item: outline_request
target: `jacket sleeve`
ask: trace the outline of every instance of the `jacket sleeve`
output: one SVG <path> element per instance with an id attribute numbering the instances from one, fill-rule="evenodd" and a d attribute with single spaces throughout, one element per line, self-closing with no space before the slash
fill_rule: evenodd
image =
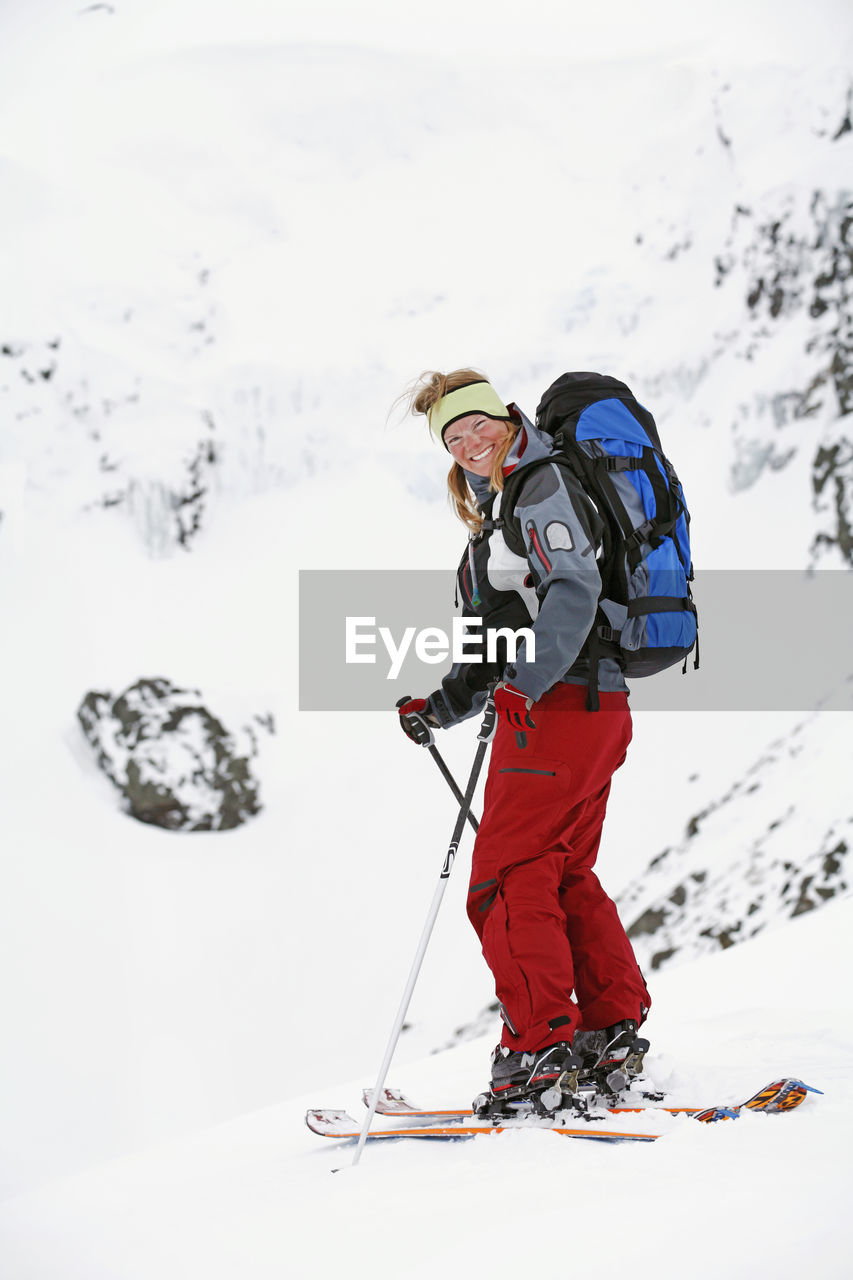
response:
<path id="1" fill-rule="evenodd" d="M 596 510 L 576 479 L 563 467 L 553 464 L 536 468 L 521 488 L 513 512 L 524 543 L 525 553 L 536 583 L 540 607 L 532 629 L 535 642 L 534 654 L 528 653 L 528 641 L 521 642 L 514 665 L 505 674 L 515 687 L 535 701 L 564 676 L 574 664 L 594 624 L 602 585 L 596 559 L 604 527 Z"/>
<path id="2" fill-rule="evenodd" d="M 454 663 L 447 675 L 442 680 L 441 687 L 432 693 L 427 700 L 428 710 L 442 728 L 448 728 L 479 713 L 485 705 L 488 683 L 502 679 L 503 664 L 472 660 Z M 466 650 L 484 657 L 485 638 L 482 632 L 478 639 L 472 635 L 466 642 Z M 464 603 L 461 616 L 465 618 L 474 618 L 478 615 L 468 605 Z"/>

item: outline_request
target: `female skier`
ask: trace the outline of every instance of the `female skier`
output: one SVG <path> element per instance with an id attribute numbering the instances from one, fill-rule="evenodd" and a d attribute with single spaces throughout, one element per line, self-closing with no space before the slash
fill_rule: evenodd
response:
<path id="1" fill-rule="evenodd" d="M 456 578 L 465 616 L 482 618 L 483 648 L 487 629 L 532 627 L 535 647 L 523 642 L 513 662 L 457 662 L 429 697 L 409 700 L 398 709 L 403 729 L 415 742 L 423 741 L 423 723 L 446 729 L 483 709 L 489 682 L 499 680 L 494 697 L 498 720 L 485 791 L 484 811 L 474 847 L 467 911 L 494 977 L 503 1023 L 502 1039 L 493 1055 L 489 1097 L 476 1109 L 530 1101 L 537 1107 L 586 1083 L 613 1091 L 638 1072 L 647 1043 L 636 1036 L 650 1006 L 650 996 L 615 907 L 593 872 L 612 775 L 624 760 L 632 732 L 626 684 L 616 658 L 602 657 L 598 665 L 599 712 L 586 710 L 590 664 L 584 646 L 594 625 L 601 584 L 597 562 L 603 527 L 592 501 L 564 467 L 540 463 L 555 452 L 553 439 L 538 430 L 513 402 L 506 406 L 483 374 L 464 368 L 448 374 L 424 373 L 410 394 L 411 413 L 426 416 L 432 433 L 452 457 L 448 486 L 457 514 L 469 530 L 469 541 Z M 505 478 L 538 462 L 518 490 L 513 517 L 524 533 L 525 556 L 514 554 L 504 537 L 498 517 Z"/>

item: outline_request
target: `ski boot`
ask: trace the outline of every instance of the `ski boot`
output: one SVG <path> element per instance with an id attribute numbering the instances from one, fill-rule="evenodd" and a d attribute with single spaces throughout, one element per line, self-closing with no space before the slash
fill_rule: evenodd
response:
<path id="1" fill-rule="evenodd" d="M 492 1056 L 492 1078 L 489 1092 L 478 1095 L 471 1106 L 474 1114 L 480 1117 L 495 1117 L 526 1114 L 551 1117 L 558 1109 L 578 1105 L 578 1076 L 582 1063 L 569 1042 L 560 1042 L 538 1051 L 520 1053 L 498 1044 Z"/>
<path id="2" fill-rule="evenodd" d="M 638 1025 L 634 1019 L 626 1019 L 601 1030 L 579 1031 L 574 1036 L 575 1053 L 580 1057 L 579 1088 L 582 1093 L 591 1090 L 611 1099 L 628 1089 L 641 1074 L 645 1054 L 649 1048 L 649 1041 L 637 1035 Z"/>

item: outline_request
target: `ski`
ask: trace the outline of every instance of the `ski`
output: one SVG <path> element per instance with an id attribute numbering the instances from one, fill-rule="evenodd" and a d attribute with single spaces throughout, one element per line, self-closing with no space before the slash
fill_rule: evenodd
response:
<path id="1" fill-rule="evenodd" d="M 441 1140 L 459 1140 L 520 1130 L 537 1129 L 567 1137 L 602 1142 L 652 1142 L 661 1137 L 660 1133 L 629 1132 L 599 1127 L 609 1117 L 658 1111 L 672 1116 L 685 1115 L 704 1123 L 736 1118 L 747 1110 L 769 1114 L 786 1112 L 799 1106 L 810 1092 L 820 1094 L 819 1090 L 795 1078 L 780 1078 L 759 1090 L 744 1102 L 733 1106 L 695 1107 L 650 1105 L 642 1106 L 597 1106 L 589 1112 L 570 1110 L 549 1117 L 511 1113 L 479 1118 L 470 1109 L 448 1110 L 418 1108 L 398 1090 L 387 1088 L 383 1090 L 376 1110 L 379 1115 L 405 1121 L 389 1129 L 370 1130 L 367 1140 L 391 1140 L 413 1138 Z M 324 1108 L 308 1110 L 305 1118 L 307 1126 L 316 1134 L 338 1141 L 357 1141 L 360 1136 L 360 1123 L 345 1111 Z M 362 1098 L 367 1106 L 370 1102 L 371 1091 L 365 1090 Z M 642 1095 L 655 1101 L 660 1095 Z"/>
<path id="2" fill-rule="evenodd" d="M 822 1092 L 796 1078 L 782 1078 L 765 1086 L 744 1102 L 736 1105 L 705 1107 L 671 1106 L 660 1105 L 663 1095 L 651 1093 L 638 1095 L 647 1105 L 606 1105 L 597 1101 L 593 1104 L 596 1111 L 612 1115 L 627 1115 L 657 1110 L 672 1115 L 686 1115 L 705 1123 L 738 1117 L 744 1110 L 777 1113 L 794 1109 L 802 1103 L 809 1092 Z M 375 1111 L 380 1115 L 408 1119 L 462 1121 L 474 1115 L 471 1109 L 422 1109 L 412 1102 L 398 1089 L 384 1088 Z M 373 1091 L 366 1088 L 363 1092 L 363 1103 L 369 1106 Z"/>
<path id="3" fill-rule="evenodd" d="M 605 1142 L 653 1142 L 661 1135 L 654 1133 L 641 1133 L 614 1131 L 596 1128 L 592 1125 L 581 1128 L 562 1123 L 556 1118 L 552 1122 L 539 1118 L 521 1120 L 510 1118 L 497 1122 L 457 1119 L 442 1124 L 414 1125 L 403 1125 L 386 1130 L 370 1130 L 367 1136 L 367 1141 L 415 1138 L 441 1140 L 459 1140 L 514 1131 L 535 1129 L 557 1133 L 564 1137 Z M 360 1123 L 343 1111 L 328 1109 L 313 1109 L 306 1113 L 306 1124 L 315 1134 L 340 1141 L 356 1141 L 360 1136 Z"/>

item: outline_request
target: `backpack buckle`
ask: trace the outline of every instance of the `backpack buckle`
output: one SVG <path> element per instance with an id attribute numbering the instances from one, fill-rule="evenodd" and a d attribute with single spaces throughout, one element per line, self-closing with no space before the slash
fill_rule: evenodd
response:
<path id="1" fill-rule="evenodd" d="M 598 628 L 598 635 L 603 641 L 619 645 L 621 642 L 621 630 L 616 630 L 606 625 L 603 625 Z"/>
<path id="2" fill-rule="evenodd" d="M 625 540 L 626 547 L 636 546 L 638 547 L 649 540 L 655 528 L 655 521 L 649 520 L 634 530 Z"/>
<path id="3" fill-rule="evenodd" d="M 644 464 L 642 458 L 623 456 L 617 456 L 607 455 L 600 459 L 603 469 L 609 472 L 620 472 L 633 471 L 643 469 Z"/>

